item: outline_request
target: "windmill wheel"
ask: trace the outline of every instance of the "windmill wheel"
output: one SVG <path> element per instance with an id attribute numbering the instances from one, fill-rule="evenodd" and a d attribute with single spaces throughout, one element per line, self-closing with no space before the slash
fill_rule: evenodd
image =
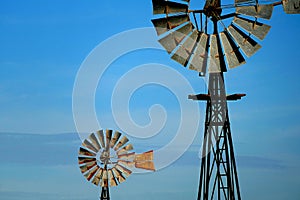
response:
<path id="1" fill-rule="evenodd" d="M 141 154 L 136 154 L 133 152 L 129 152 L 134 149 L 132 144 L 128 144 L 129 140 L 125 135 L 121 137 L 121 133 L 117 131 L 113 132 L 112 130 L 106 130 L 104 135 L 103 130 L 100 130 L 95 133 L 90 134 L 88 138 L 83 141 L 82 145 L 79 150 L 78 162 L 81 171 L 86 179 L 96 185 L 100 185 L 102 187 L 116 186 L 120 183 L 124 182 L 128 176 L 132 173 L 132 168 L 138 168 L 155 171 L 155 168 L 153 162 L 153 151 L 149 151 Z"/>
<path id="2" fill-rule="evenodd" d="M 220 0 L 207 0 L 205 4 L 201 10 L 190 9 L 190 0 L 175 0 L 171 1 L 159 0 L 152 0 L 153 6 L 153 14 L 158 17 L 151 20 L 156 29 L 161 44 L 171 56 L 171 58 L 189 69 L 198 71 L 201 76 L 205 76 L 206 72 L 213 73 L 227 72 L 227 67 L 232 68 L 236 67 L 245 63 L 245 56 L 250 57 L 260 49 L 261 45 L 258 44 L 257 40 L 263 40 L 269 31 L 271 27 L 259 21 L 260 19 L 266 20 L 271 18 L 274 4 L 259 4 L 258 1 L 250 0 L 236 0 L 232 4 L 222 5 Z"/>

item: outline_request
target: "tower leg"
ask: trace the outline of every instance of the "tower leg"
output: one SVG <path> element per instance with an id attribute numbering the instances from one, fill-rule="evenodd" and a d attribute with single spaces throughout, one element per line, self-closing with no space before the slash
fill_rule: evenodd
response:
<path id="1" fill-rule="evenodd" d="M 110 200 L 109 189 L 109 187 L 102 187 L 101 195 L 100 200 Z"/>
<path id="2" fill-rule="evenodd" d="M 198 196 L 198 200 L 210 200 L 214 199 L 221 200 L 241 200 L 241 198 L 239 186 L 233 145 L 228 114 L 226 94 L 224 84 L 223 73 L 210 73 L 209 78 L 208 94 L 210 97 L 207 101 L 204 137 L 202 149 L 202 156 L 200 174 L 200 178 Z"/>

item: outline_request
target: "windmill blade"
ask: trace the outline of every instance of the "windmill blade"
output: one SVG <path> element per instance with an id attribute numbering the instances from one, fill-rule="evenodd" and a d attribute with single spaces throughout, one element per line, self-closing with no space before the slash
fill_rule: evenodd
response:
<path id="1" fill-rule="evenodd" d="M 80 169 L 82 173 L 85 173 L 86 172 L 97 165 L 97 162 L 95 161 L 91 161 L 93 162 L 89 162 L 84 165 L 80 166 Z"/>
<path id="2" fill-rule="evenodd" d="M 78 157 L 78 163 L 79 165 L 84 164 L 90 162 L 96 161 L 96 158 L 81 157 Z"/>
<path id="3" fill-rule="evenodd" d="M 79 155 L 90 156 L 96 156 L 96 154 L 92 152 L 81 147 L 80 147 L 79 151 Z"/>
<path id="4" fill-rule="evenodd" d="M 132 173 L 132 171 L 128 169 L 121 165 L 117 164 L 115 165 L 117 166 L 115 166 L 117 170 L 118 170 L 127 177 Z"/>
<path id="5" fill-rule="evenodd" d="M 97 172 L 100 168 L 97 166 L 95 167 L 90 171 L 84 175 L 89 182 L 92 178 Z"/>
<path id="6" fill-rule="evenodd" d="M 150 151 L 142 153 L 143 154 L 137 154 L 135 157 L 134 161 L 140 162 L 143 161 L 152 161 L 154 156 L 153 151 L 154 150 L 150 150 Z"/>
<path id="7" fill-rule="evenodd" d="M 103 130 L 99 130 L 98 132 L 97 130 L 97 135 L 99 140 L 102 147 L 102 148 L 106 148 L 105 147 L 104 137 Z"/>
<path id="8" fill-rule="evenodd" d="M 237 44 L 238 42 L 239 47 L 240 47 L 247 57 L 250 57 L 260 49 L 261 47 L 259 44 L 247 35 L 244 33 L 242 31 L 232 24 L 228 27 L 229 34 L 230 33 L 234 39 Z"/>
<path id="9" fill-rule="evenodd" d="M 108 173 L 107 169 L 104 169 L 103 172 L 102 176 L 101 183 L 100 182 L 101 187 L 108 187 Z"/>
<path id="10" fill-rule="evenodd" d="M 270 19 L 272 15 L 273 9 L 273 5 L 271 4 L 269 5 L 264 5 L 250 6 L 246 6 L 236 7 L 236 13 L 239 14 L 243 14 L 248 16 L 252 16 L 258 18 Z"/>
<path id="11" fill-rule="evenodd" d="M 110 147 L 113 148 L 114 147 L 116 143 L 119 139 L 121 135 L 121 133 L 117 131 L 115 131 L 115 133 L 113 137 L 110 142 Z"/>
<path id="12" fill-rule="evenodd" d="M 105 148 L 108 149 L 110 148 L 110 143 L 112 134 L 112 130 L 106 130 L 106 144 Z"/>
<path id="13" fill-rule="evenodd" d="M 165 14 L 176 13 L 183 12 L 187 13 L 188 11 L 188 6 L 187 4 L 183 4 L 175 2 L 168 1 L 162 0 L 152 0 L 153 8 L 153 14 Z"/>
<path id="14" fill-rule="evenodd" d="M 133 150 L 133 145 L 131 144 L 129 144 L 127 145 L 121 149 L 116 152 L 116 153 L 118 156 L 122 154 L 126 154 L 128 151 Z"/>
<path id="15" fill-rule="evenodd" d="M 192 59 L 190 64 L 189 69 L 198 71 L 200 74 L 205 75 L 207 67 L 208 50 L 209 46 L 208 47 L 209 42 L 209 38 L 207 34 L 203 33 L 202 33 L 199 41 L 197 44 L 196 50 L 194 51 Z"/>
<path id="16" fill-rule="evenodd" d="M 169 54 L 180 44 L 185 37 L 191 33 L 194 28 L 194 27 L 190 21 L 189 23 L 188 23 L 180 28 L 176 30 L 175 30 L 171 33 L 165 37 L 159 40 L 160 44 L 164 47 Z"/>
<path id="17" fill-rule="evenodd" d="M 269 31 L 271 27 L 271 26 L 261 23 L 237 16 L 235 16 L 233 22 L 242 28 L 246 31 L 253 35 L 261 40 L 263 40 Z"/>
<path id="18" fill-rule="evenodd" d="M 300 4 L 299 0 L 283 0 L 282 2 L 283 4 L 284 12 L 288 14 L 300 14 Z"/>
<path id="19" fill-rule="evenodd" d="M 111 169 L 108 170 L 109 184 L 111 186 L 117 186 L 118 184 L 113 173 Z"/>
<path id="20" fill-rule="evenodd" d="M 100 168 L 94 177 L 92 181 L 92 183 L 96 185 L 97 186 L 98 186 L 102 177 L 103 171 L 103 170 L 104 169 Z"/>
<path id="21" fill-rule="evenodd" d="M 92 133 L 89 137 L 89 139 L 92 143 L 95 148 L 96 148 L 96 152 L 98 152 L 101 148 L 101 147 L 94 133 Z"/>
<path id="22" fill-rule="evenodd" d="M 115 147 L 114 150 L 116 151 L 121 147 L 127 143 L 129 141 L 127 137 L 125 136 L 123 136 Z"/>
<path id="23" fill-rule="evenodd" d="M 229 68 L 233 68 L 243 64 L 245 63 L 245 60 L 239 49 L 235 43 L 234 42 L 231 35 L 226 31 L 225 32 L 221 32 L 220 35 L 222 40 L 222 44 L 224 49 L 225 57 L 227 61 Z"/>
<path id="24" fill-rule="evenodd" d="M 90 142 L 89 142 L 86 138 L 82 144 L 82 146 L 83 146 L 90 150 L 94 152 L 97 152 L 97 150 L 95 146 Z"/>
<path id="25" fill-rule="evenodd" d="M 144 162 L 137 162 L 135 163 L 135 167 L 138 168 L 148 170 L 155 171 L 155 167 L 153 161 L 146 161 Z"/>
<path id="26" fill-rule="evenodd" d="M 217 73 L 224 72 L 226 71 L 225 66 L 224 56 L 222 50 L 221 44 L 220 43 L 220 39 L 218 34 L 214 34 L 210 35 L 210 58 L 209 67 L 208 69 L 210 73 Z"/>
<path id="27" fill-rule="evenodd" d="M 136 157 L 134 152 L 132 153 L 130 153 L 118 155 L 118 158 L 124 160 L 134 160 L 135 158 Z"/>
<path id="28" fill-rule="evenodd" d="M 184 42 L 174 54 L 171 58 L 179 63 L 184 66 L 187 66 L 189 60 L 195 47 L 195 46 L 197 39 L 198 35 L 198 31 L 196 30 L 195 29 L 192 33 Z"/>
<path id="29" fill-rule="evenodd" d="M 123 176 L 121 171 L 120 171 L 114 167 L 113 169 L 112 167 L 112 170 L 115 176 L 119 183 L 121 183 L 125 181 L 126 180 L 124 176 Z"/>
<path id="30" fill-rule="evenodd" d="M 135 162 L 131 161 L 123 160 L 118 160 L 117 163 L 121 165 L 126 167 L 127 168 L 133 168 L 135 166 Z"/>
<path id="31" fill-rule="evenodd" d="M 163 18 L 155 19 L 151 20 L 156 29 L 158 35 L 160 35 L 172 29 L 173 29 L 182 24 L 189 21 L 189 18 L 187 14 L 183 14 L 185 15 L 180 15 L 172 16 L 167 18 Z"/>

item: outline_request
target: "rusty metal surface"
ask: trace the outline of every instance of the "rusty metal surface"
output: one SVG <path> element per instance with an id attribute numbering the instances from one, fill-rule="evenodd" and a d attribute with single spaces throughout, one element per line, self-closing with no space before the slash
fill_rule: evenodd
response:
<path id="1" fill-rule="evenodd" d="M 156 29 L 158 35 L 160 35 L 186 22 L 190 21 L 188 15 L 184 14 L 185 15 L 180 15 L 172 16 L 167 18 L 163 18 L 155 19 L 151 20 Z"/>
<path id="2" fill-rule="evenodd" d="M 198 31 L 196 30 L 193 31 L 193 32 L 184 42 L 178 49 L 175 53 L 171 58 L 181 64 L 185 66 L 188 64 L 188 61 L 192 54 L 192 52 L 195 46 L 198 35 Z"/>
<path id="3" fill-rule="evenodd" d="M 116 166 L 116 170 L 117 169 L 123 173 L 121 174 L 124 174 L 127 178 L 132 172 L 132 171 L 128 169 L 121 165 L 117 164 Z"/>
<path id="4" fill-rule="evenodd" d="M 113 187 L 113 186 L 117 186 L 118 184 L 113 173 L 111 169 L 109 169 L 108 172 L 109 181 L 109 185 Z"/>
<path id="5" fill-rule="evenodd" d="M 146 152 L 145 152 L 141 154 L 137 154 L 134 159 L 136 161 L 152 161 L 153 159 L 153 150 L 150 151 Z"/>
<path id="6" fill-rule="evenodd" d="M 255 21 L 247 19 L 240 17 L 237 16 L 236 18 L 235 16 L 233 22 L 248 32 L 261 40 L 263 40 L 269 31 L 271 27 L 271 26 Z"/>
<path id="7" fill-rule="evenodd" d="M 115 147 L 114 150 L 116 151 L 121 147 L 127 143 L 129 141 L 127 137 L 125 136 L 123 136 Z"/>
<path id="8" fill-rule="evenodd" d="M 100 168 L 94 177 L 92 181 L 92 183 L 98 186 L 101 179 L 102 178 L 103 170 L 104 169 Z"/>
<path id="9" fill-rule="evenodd" d="M 151 161 L 146 161 L 144 162 L 136 162 L 135 165 L 136 168 L 148 170 L 155 171 L 155 167 L 153 162 Z"/>
<path id="10" fill-rule="evenodd" d="M 99 130 L 98 132 L 97 130 L 97 135 L 99 140 L 102 147 L 103 148 L 105 148 L 104 137 L 103 130 Z"/>
<path id="11" fill-rule="evenodd" d="M 96 156 L 96 154 L 81 147 L 80 147 L 79 151 L 79 155 L 92 156 Z"/>
<path id="12" fill-rule="evenodd" d="M 135 153 L 133 152 L 131 153 L 124 154 L 118 155 L 119 160 L 120 159 L 129 160 L 133 160 L 135 157 Z"/>
<path id="13" fill-rule="evenodd" d="M 174 13 L 185 12 L 185 14 L 188 10 L 188 6 L 187 4 L 183 4 L 175 2 L 160 0 L 152 0 L 153 8 L 153 14 L 170 14 Z"/>
<path id="14" fill-rule="evenodd" d="M 169 54 L 173 51 L 186 36 L 191 33 L 194 27 L 191 22 L 176 30 L 174 31 L 165 37 L 159 40 L 160 44 L 164 47 Z"/>
<path id="15" fill-rule="evenodd" d="M 109 148 L 110 147 L 110 143 L 112 135 L 112 130 L 106 130 L 106 146 L 104 147 Z"/>
<path id="16" fill-rule="evenodd" d="M 235 43 L 234 42 L 231 35 L 229 35 L 229 33 L 225 31 L 226 32 L 221 32 L 220 35 L 222 43 L 224 50 L 226 60 L 229 68 L 233 68 L 243 64 L 245 63 L 245 60 L 239 49 Z"/>
<path id="17" fill-rule="evenodd" d="M 112 170 L 115 176 L 119 183 L 121 183 L 125 181 L 126 180 L 124 176 L 122 175 L 121 171 L 120 171 L 114 167 Z"/>
<path id="18" fill-rule="evenodd" d="M 283 8 L 285 13 L 290 14 L 300 14 L 300 0 L 284 0 L 282 1 L 283 5 Z"/>
<path id="19" fill-rule="evenodd" d="M 89 137 L 89 139 L 92 143 L 96 150 L 97 153 L 101 148 L 101 147 L 94 133 L 92 133 Z"/>
<path id="20" fill-rule="evenodd" d="M 103 171 L 101 182 L 101 184 L 100 182 L 101 187 L 108 187 L 108 172 L 105 168 Z"/>
<path id="21" fill-rule="evenodd" d="M 224 56 L 221 53 L 221 46 L 220 46 L 218 41 L 219 39 L 219 35 L 217 34 L 213 34 L 211 35 L 210 36 L 210 54 L 209 58 L 210 58 L 209 64 L 209 68 L 208 69 L 210 73 L 217 73 L 222 71 L 222 66 L 221 66 L 223 62 L 222 60 Z"/>
<path id="22" fill-rule="evenodd" d="M 119 139 L 121 135 L 121 133 L 117 131 L 115 131 L 114 135 L 110 142 L 110 147 L 113 148 Z"/>
<path id="23" fill-rule="evenodd" d="M 82 157 L 78 157 L 78 163 L 79 165 L 90 162 L 95 161 L 96 161 L 96 158 Z"/>
<path id="24" fill-rule="evenodd" d="M 128 151 L 133 150 L 133 145 L 131 144 L 129 144 L 127 145 L 121 149 L 116 152 L 117 155 L 120 156 L 118 155 L 126 154 Z"/>
<path id="25" fill-rule="evenodd" d="M 228 29 L 227 29 L 238 44 L 247 57 L 250 57 L 257 51 L 262 47 L 255 41 L 232 24 L 232 25 L 229 26 Z"/>
<path id="26" fill-rule="evenodd" d="M 260 5 L 256 6 L 248 6 L 236 7 L 236 13 L 251 16 L 258 18 L 270 19 L 272 15 L 273 9 L 273 5 Z"/>
<path id="27" fill-rule="evenodd" d="M 89 182 L 92 178 L 97 172 L 100 168 L 97 166 L 96 166 L 89 171 L 89 172 L 84 175 Z"/>
<path id="28" fill-rule="evenodd" d="M 89 142 L 86 138 L 82 144 L 83 146 L 90 150 L 94 152 L 97 152 L 97 148 L 90 142 Z"/>
<path id="29" fill-rule="evenodd" d="M 202 33 L 200 37 L 200 39 L 197 45 L 196 49 L 193 54 L 194 54 L 190 64 L 189 69 L 198 71 L 199 72 L 203 75 L 205 75 L 207 67 L 208 51 L 208 40 L 209 38 L 207 34 L 203 33 Z"/>

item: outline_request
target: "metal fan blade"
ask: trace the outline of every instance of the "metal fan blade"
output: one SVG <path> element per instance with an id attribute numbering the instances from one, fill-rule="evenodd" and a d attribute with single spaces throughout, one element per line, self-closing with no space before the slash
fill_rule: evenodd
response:
<path id="1" fill-rule="evenodd" d="M 134 161 L 138 161 L 136 162 L 143 161 L 152 161 L 154 156 L 153 154 L 153 150 L 150 150 L 150 151 L 142 153 L 143 154 L 137 154 L 135 157 Z"/>
<path id="2" fill-rule="evenodd" d="M 168 1 L 162 0 L 152 0 L 153 8 L 153 14 L 163 14 L 176 13 L 183 12 L 187 13 L 188 11 L 188 6 L 187 4 L 183 4 L 175 2 Z"/>
<path id="3" fill-rule="evenodd" d="M 128 168 L 133 168 L 135 166 L 135 162 L 132 161 L 118 160 L 117 163 Z"/>
<path id="4" fill-rule="evenodd" d="M 165 37 L 159 40 L 160 44 L 166 49 L 169 54 L 173 51 L 186 36 L 191 33 L 194 27 L 192 24 L 193 23 L 189 23 L 185 25 L 177 30 L 176 30 Z"/>
<path id="5" fill-rule="evenodd" d="M 208 39 L 209 38 L 207 34 L 203 33 L 202 33 L 200 37 L 200 39 L 197 45 L 196 49 L 193 54 L 193 57 L 190 64 L 189 69 L 198 71 L 202 75 L 204 76 L 206 72 L 207 65 L 208 49 L 209 48 L 208 43 L 209 42 Z"/>
<path id="6" fill-rule="evenodd" d="M 110 147 L 113 148 L 114 147 L 116 143 L 119 139 L 121 135 L 121 133 L 117 131 L 115 131 L 115 133 L 113 137 L 110 142 Z"/>
<path id="7" fill-rule="evenodd" d="M 96 161 L 92 161 L 92 162 L 85 163 L 85 165 L 81 166 L 80 167 L 81 172 L 84 173 L 97 165 L 97 162 Z"/>
<path id="8" fill-rule="evenodd" d="M 92 152 L 81 147 L 80 147 L 79 151 L 79 155 L 92 156 L 96 156 L 96 154 Z"/>
<path id="9" fill-rule="evenodd" d="M 84 175 L 89 182 L 92 178 L 97 172 L 100 168 L 97 166 L 95 167 L 90 171 L 86 174 Z"/>
<path id="10" fill-rule="evenodd" d="M 184 42 L 174 54 L 171 58 L 179 63 L 184 66 L 187 66 L 189 60 L 195 47 L 195 46 L 197 39 L 198 35 L 198 31 L 196 30 L 193 31 L 193 32 Z"/>
<path id="11" fill-rule="evenodd" d="M 117 164 L 116 165 L 116 169 L 118 170 L 127 177 L 132 173 L 132 171 L 128 169 L 121 165 Z"/>
<path id="12" fill-rule="evenodd" d="M 271 27 L 271 26 L 247 19 L 240 17 L 235 17 L 233 21 L 234 23 L 238 25 L 242 28 L 248 32 L 261 40 L 263 40 L 269 31 Z"/>
<path id="13" fill-rule="evenodd" d="M 105 168 L 103 171 L 101 182 L 100 186 L 101 184 L 101 187 L 108 187 L 108 172 Z"/>
<path id="14" fill-rule="evenodd" d="M 101 148 L 101 147 L 94 133 L 92 133 L 89 137 L 89 139 L 92 143 L 94 147 L 95 147 L 97 151 L 95 152 L 98 152 Z"/>
<path id="15" fill-rule="evenodd" d="M 229 68 L 233 68 L 245 63 L 245 60 L 239 49 L 235 43 L 234 42 L 231 35 L 226 31 L 225 32 L 221 32 L 220 34 L 222 41 L 223 46 L 226 60 L 229 67 Z"/>
<path id="16" fill-rule="evenodd" d="M 125 136 L 123 136 L 115 147 L 114 150 L 116 151 L 121 147 L 127 143 L 129 141 L 127 137 Z"/>
<path id="17" fill-rule="evenodd" d="M 131 144 L 129 144 L 127 145 L 115 153 L 118 155 L 118 156 L 122 154 L 124 154 L 131 150 L 133 150 L 133 145 Z"/>
<path id="18" fill-rule="evenodd" d="M 86 138 L 82 144 L 83 146 L 94 152 L 97 152 L 97 148 L 91 143 L 90 143 Z"/>
<path id="19" fill-rule="evenodd" d="M 242 3 L 249 2 L 249 0 L 235 0 L 236 5 L 237 4 Z"/>
<path id="20" fill-rule="evenodd" d="M 151 20 L 156 29 L 158 35 L 160 35 L 184 23 L 189 21 L 189 19 L 188 15 L 184 14 L 186 15 L 180 15 L 172 16 L 167 18 L 163 18 L 155 19 Z"/>
<path id="21" fill-rule="evenodd" d="M 113 169 L 112 167 L 112 170 L 115 176 L 119 183 L 121 183 L 125 181 L 126 180 L 124 176 L 123 176 L 121 171 L 120 171 L 114 167 Z"/>
<path id="22" fill-rule="evenodd" d="M 92 158 L 82 157 L 78 157 L 78 161 L 79 165 L 90 162 L 96 161 L 96 158 Z"/>
<path id="23" fill-rule="evenodd" d="M 272 15 L 273 9 L 273 5 L 269 4 L 271 5 L 266 5 L 250 6 L 246 6 L 236 7 L 236 13 L 251 16 L 258 18 L 270 19 Z"/>
<path id="24" fill-rule="evenodd" d="M 218 34 L 212 34 L 210 37 L 210 58 L 209 67 L 208 69 L 210 73 L 215 73 L 224 72 L 226 71 L 225 66 L 224 56 L 222 50 L 221 44 L 220 43 L 220 39 Z"/>
<path id="25" fill-rule="evenodd" d="M 247 57 L 251 57 L 257 51 L 262 47 L 255 41 L 232 24 L 228 28 L 228 30 L 240 47 Z"/>
<path id="26" fill-rule="evenodd" d="M 144 162 L 137 162 L 135 163 L 135 167 L 138 168 L 148 170 L 155 171 L 155 167 L 153 161 L 146 161 Z"/>
<path id="27" fill-rule="evenodd" d="M 112 130 L 106 130 L 106 149 L 110 148 L 110 143 L 112 135 Z"/>
<path id="28" fill-rule="evenodd" d="M 119 160 L 120 159 L 127 160 L 134 160 L 135 158 L 135 153 L 134 152 L 132 153 L 118 155 Z"/>
<path id="29" fill-rule="evenodd" d="M 111 186 L 117 186 L 118 184 L 113 173 L 111 169 L 108 170 L 109 184 Z"/>
<path id="30" fill-rule="evenodd" d="M 103 170 L 101 167 L 100 170 L 99 169 L 96 175 L 95 175 L 92 181 L 92 183 L 96 185 L 97 186 L 98 186 L 101 179 L 102 178 Z"/>
<path id="31" fill-rule="evenodd" d="M 283 3 L 284 12 L 288 14 L 300 14 L 300 4 L 299 0 L 284 0 L 282 1 Z"/>
<path id="32" fill-rule="evenodd" d="M 104 137 L 103 130 L 99 130 L 98 132 L 97 130 L 97 135 L 99 140 L 102 147 L 102 148 L 106 148 L 105 147 Z"/>

